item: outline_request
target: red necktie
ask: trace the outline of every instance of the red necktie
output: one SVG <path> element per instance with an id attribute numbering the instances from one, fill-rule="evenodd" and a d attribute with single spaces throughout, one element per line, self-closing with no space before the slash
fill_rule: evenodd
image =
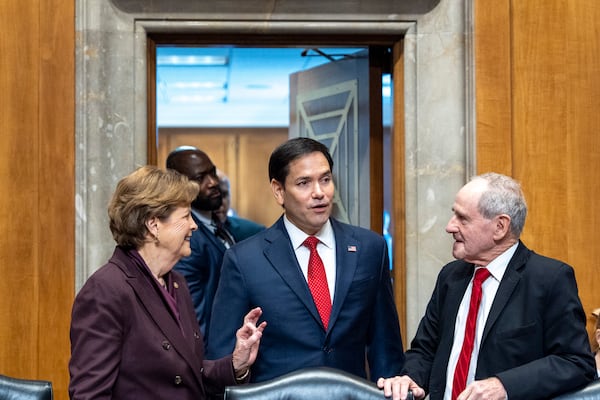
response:
<path id="1" fill-rule="evenodd" d="M 475 335 L 477 316 L 482 295 L 482 283 L 490 276 L 490 272 L 485 268 L 480 268 L 475 272 L 475 276 L 473 282 L 470 304 L 466 322 L 464 338 L 461 351 L 457 363 L 455 370 L 452 388 L 452 400 L 456 399 L 460 393 L 464 391 L 466 384 L 473 348 Z"/>
<path id="2" fill-rule="evenodd" d="M 310 254 L 308 268 L 308 285 L 313 297 L 316 306 L 324 326 L 326 331 L 327 330 L 329 318 L 331 310 L 331 300 L 324 265 L 318 253 L 316 248 L 319 241 L 315 236 L 309 236 L 302 244 L 310 249 Z"/>

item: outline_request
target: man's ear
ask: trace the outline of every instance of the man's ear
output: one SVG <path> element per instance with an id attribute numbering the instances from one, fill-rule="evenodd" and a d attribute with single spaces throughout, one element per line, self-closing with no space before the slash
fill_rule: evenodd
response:
<path id="1" fill-rule="evenodd" d="M 494 240 L 499 240 L 503 239 L 510 234 L 510 229 L 511 217 L 506 214 L 501 214 L 495 217 L 495 223 Z"/>
<path id="2" fill-rule="evenodd" d="M 285 189 L 283 185 L 278 181 L 272 178 L 271 183 L 271 188 L 274 196 L 278 204 L 283 207 L 284 205 L 284 197 Z"/>

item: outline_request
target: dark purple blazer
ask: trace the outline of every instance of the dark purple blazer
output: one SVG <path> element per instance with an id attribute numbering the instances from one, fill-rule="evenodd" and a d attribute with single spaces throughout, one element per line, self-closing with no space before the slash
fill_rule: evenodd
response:
<path id="1" fill-rule="evenodd" d="M 71 342 L 70 376 L 69 393 L 71 399 L 159 399 L 198 400 L 206 398 L 208 393 L 221 392 L 225 385 L 236 384 L 230 355 L 215 361 L 204 360 L 204 346 L 189 292 L 184 278 L 177 272 L 171 270 L 171 281 L 180 316 L 181 325 L 177 324 L 176 319 L 159 293 L 159 286 L 155 285 L 149 271 L 137 265 L 123 249 L 117 247 L 109 262 L 93 274 L 87 281 L 76 297 L 73 308 L 70 334 Z"/>

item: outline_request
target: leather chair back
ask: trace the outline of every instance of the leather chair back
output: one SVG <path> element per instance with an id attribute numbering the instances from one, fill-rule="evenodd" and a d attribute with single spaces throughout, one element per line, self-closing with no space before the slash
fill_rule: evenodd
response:
<path id="1" fill-rule="evenodd" d="M 2 375 L 0 375 L 0 400 L 53 400 L 53 391 L 51 382 L 40 380 L 31 380 L 14 378 Z"/>
<path id="2" fill-rule="evenodd" d="M 383 392 L 377 388 L 375 384 L 364 379 L 342 371 L 324 367 L 318 367 L 299 370 L 273 379 L 269 381 L 236 386 L 230 386 L 225 389 L 224 400 L 307 400 L 326 399 L 363 400 L 384 400 Z"/>
<path id="3" fill-rule="evenodd" d="M 555 398 L 555 400 L 600 400 L 600 380 L 597 379 L 579 390 L 568 393 Z"/>

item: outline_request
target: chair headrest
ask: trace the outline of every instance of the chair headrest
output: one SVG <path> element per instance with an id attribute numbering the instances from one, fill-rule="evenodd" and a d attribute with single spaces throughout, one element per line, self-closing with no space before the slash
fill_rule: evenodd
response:
<path id="1" fill-rule="evenodd" d="M 596 380 L 590 383 L 584 387 L 580 389 L 563 395 L 554 399 L 557 400 L 596 400 L 600 399 L 600 380 L 596 379 Z"/>
<path id="2" fill-rule="evenodd" d="M 42 380 L 32 380 L 9 377 L 4 375 L 0 375 L 0 399 L 21 400 L 53 400 L 53 392 L 51 382 Z"/>
<path id="3" fill-rule="evenodd" d="M 288 400 L 327 399 L 342 398 L 348 400 L 382 400 L 384 394 L 373 383 L 362 378 L 343 371 L 325 367 L 318 367 L 299 370 L 264 382 L 245 385 L 227 387 L 225 391 L 225 400 L 267 400 L 284 399 Z"/>

